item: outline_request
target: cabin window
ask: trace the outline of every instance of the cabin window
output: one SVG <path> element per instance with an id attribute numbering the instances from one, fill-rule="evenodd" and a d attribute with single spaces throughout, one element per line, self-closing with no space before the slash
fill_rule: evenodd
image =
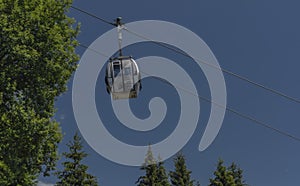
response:
<path id="1" fill-rule="evenodd" d="M 131 68 L 129 67 L 125 67 L 124 72 L 125 75 L 131 75 Z"/>
<path id="2" fill-rule="evenodd" d="M 114 63 L 113 67 L 114 65 L 113 69 L 114 67 L 114 77 L 118 76 L 118 74 L 119 74 L 121 69 L 120 64 L 118 64 Z"/>

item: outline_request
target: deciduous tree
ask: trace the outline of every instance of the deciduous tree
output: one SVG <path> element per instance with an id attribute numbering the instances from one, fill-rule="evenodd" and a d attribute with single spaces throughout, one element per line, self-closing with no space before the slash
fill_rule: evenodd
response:
<path id="1" fill-rule="evenodd" d="M 57 158 L 57 145 L 61 138 L 61 133 L 58 123 L 53 118 L 55 111 L 54 102 L 57 97 L 66 90 L 66 84 L 72 74 L 76 68 L 76 62 L 79 58 L 75 53 L 75 48 L 77 45 L 76 37 L 78 32 L 78 27 L 74 25 L 75 21 L 67 16 L 66 14 L 73 0 L 0 0 L 0 116 L 0 161 L 6 170 L 10 170 L 10 177 L 6 185 L 33 185 L 38 175 L 43 172 L 46 177 L 52 169 L 54 169 Z"/>

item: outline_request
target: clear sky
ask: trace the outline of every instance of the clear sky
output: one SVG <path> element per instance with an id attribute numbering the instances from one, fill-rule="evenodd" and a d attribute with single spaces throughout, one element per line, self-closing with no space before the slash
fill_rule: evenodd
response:
<path id="1" fill-rule="evenodd" d="M 214 53 L 221 67 L 296 98 L 300 99 L 299 73 L 300 65 L 300 27 L 299 23 L 300 13 L 300 2 L 296 0 L 222 0 L 195 0 L 187 1 L 171 0 L 159 1 L 155 0 L 149 1 L 132 0 L 128 1 L 121 1 L 109 0 L 95 1 L 87 0 L 83 1 L 75 0 L 74 6 L 111 21 L 121 15 L 125 23 L 143 20 L 162 20 L 182 25 L 195 33 L 204 40 Z M 300 165 L 300 142 L 277 133 L 227 111 L 219 134 L 211 146 L 203 152 L 198 152 L 198 145 L 209 117 L 211 105 L 205 101 L 201 101 L 201 112 L 197 129 L 192 137 L 182 150 L 186 157 L 188 167 L 192 172 L 192 177 L 203 185 L 207 185 L 209 180 L 213 175 L 218 158 L 224 159 L 226 165 L 232 162 L 237 163 L 244 171 L 244 176 L 248 184 L 258 186 L 266 186 L 299 185 Z M 148 102 L 152 97 L 159 96 L 166 100 L 168 111 L 164 125 L 157 128 L 150 132 L 141 132 L 131 131 L 122 126 L 113 116 L 109 96 L 105 93 L 103 68 L 97 81 L 96 94 L 97 109 L 104 119 L 111 122 L 105 126 L 119 139 L 136 145 L 147 145 L 150 141 L 155 143 L 160 141 L 174 129 L 174 124 L 180 112 L 178 95 L 172 94 L 175 90 L 171 87 L 154 79 L 148 78 L 143 81 L 143 88 L 138 99 L 130 102 L 134 113 L 141 118 L 146 118 L 150 114 L 142 108 L 148 107 Z M 271 93 L 227 74 L 224 74 L 227 91 L 227 106 L 236 110 L 265 122 L 276 128 L 296 136 L 300 137 L 300 104 Z M 90 173 L 98 177 L 101 186 L 131 186 L 144 173 L 137 167 L 119 165 L 104 158 L 97 153 L 84 141 L 84 149 L 89 155 L 85 162 L 89 167 Z M 150 55 L 162 56 L 174 60 L 190 73 L 193 78 L 197 73 L 200 77 L 196 82 L 197 91 L 209 99 L 210 93 L 207 81 L 201 70 L 193 67 L 193 62 L 183 56 L 149 43 L 128 46 L 124 51 L 138 58 Z M 72 109 L 72 80 L 68 84 L 69 90 L 56 101 L 57 110 L 56 119 L 60 121 L 64 135 L 64 139 L 58 151 L 62 152 L 66 150 L 65 144 L 69 141 L 78 129 Z M 79 42 L 85 45 L 89 45 L 96 39 L 113 27 L 72 9 L 69 15 L 81 23 L 81 32 L 78 38 Z M 166 170 L 173 170 L 173 161 L 171 157 L 165 162 Z M 51 177 L 43 181 L 51 183 L 55 182 L 55 178 Z M 81 56 L 86 49 L 78 47 L 77 51 Z"/>

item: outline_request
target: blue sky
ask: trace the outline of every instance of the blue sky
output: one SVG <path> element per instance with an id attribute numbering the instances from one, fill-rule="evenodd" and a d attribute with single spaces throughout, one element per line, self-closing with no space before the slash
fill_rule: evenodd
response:
<path id="1" fill-rule="evenodd" d="M 295 0 L 280 1 L 276 0 L 254 0 L 250 1 L 240 0 L 216 1 L 195 0 L 186 2 L 176 0 L 170 1 L 141 1 L 137 0 L 127 1 L 92 1 L 88 0 L 84 1 L 75 0 L 73 5 L 108 20 L 112 20 L 119 16 L 123 17 L 124 23 L 143 20 L 162 20 L 172 22 L 183 26 L 191 30 L 204 40 L 214 53 L 221 67 L 231 71 L 296 98 L 300 99 L 299 74 L 300 62 L 300 36 L 299 13 L 300 2 Z M 188 166 L 192 173 L 192 177 L 207 186 L 209 178 L 213 176 L 218 158 L 222 158 L 227 165 L 232 162 L 237 163 L 244 171 L 244 175 L 248 184 L 258 186 L 271 185 L 275 186 L 288 185 L 298 185 L 300 147 L 300 142 L 289 138 L 227 111 L 219 134 L 211 146 L 203 152 L 199 152 L 197 148 L 208 119 L 211 106 L 208 102 L 201 101 L 201 112 L 198 126 L 193 136 L 182 150 L 186 157 Z M 300 104 L 291 101 L 228 75 L 224 74 L 227 90 L 227 106 L 247 115 L 252 116 L 290 134 L 300 137 Z M 168 106 L 167 121 L 167 125 L 161 126 L 150 132 L 142 133 L 130 131 L 120 125 L 114 124 L 119 122 L 113 116 L 110 103 L 110 98 L 104 90 L 103 69 L 97 82 L 96 95 L 97 109 L 106 120 L 112 121 L 106 127 L 119 139 L 131 143 L 139 142 L 145 145 L 150 141 L 157 142 L 161 140 L 174 129 L 173 123 L 178 117 L 179 112 L 177 95 L 170 96 L 175 90 L 156 80 L 151 78 L 143 80 L 143 89 L 139 98 L 131 102 L 132 110 L 138 117 L 145 118 L 150 114 L 142 108 L 147 107 L 147 101 L 155 96 L 160 96 L 165 99 Z M 84 141 L 84 148 L 89 154 L 85 162 L 89 167 L 90 173 L 98 177 L 100 185 L 106 185 L 113 186 L 117 185 L 128 186 L 133 185 L 139 176 L 143 174 L 138 167 L 119 165 L 104 158 L 97 153 Z M 201 95 L 209 98 L 210 94 L 207 81 L 201 70 L 193 67 L 193 63 L 184 57 L 150 43 L 129 46 L 124 51 L 138 58 L 150 55 L 162 56 L 173 60 L 182 66 L 190 73 L 192 78 L 195 74 L 200 75 L 196 86 Z M 56 101 L 57 112 L 56 117 L 61 124 L 64 135 L 64 139 L 59 148 L 60 152 L 66 151 L 65 143 L 69 141 L 78 129 L 72 109 L 72 80 L 68 83 L 69 90 Z M 84 14 L 71 9 L 70 16 L 81 22 L 81 32 L 78 39 L 82 44 L 88 45 L 112 27 Z M 171 157 L 165 163 L 167 170 L 173 170 L 173 161 Z M 42 181 L 53 183 L 56 179 L 52 177 Z M 78 47 L 78 52 L 81 56 L 86 49 Z"/>

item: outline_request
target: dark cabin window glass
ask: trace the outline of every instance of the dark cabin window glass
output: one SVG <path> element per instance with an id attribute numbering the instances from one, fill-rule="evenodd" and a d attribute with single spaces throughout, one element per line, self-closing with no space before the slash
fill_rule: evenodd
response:
<path id="1" fill-rule="evenodd" d="M 120 72 L 120 65 L 118 64 L 114 64 L 114 77 L 118 76 L 118 75 Z"/>

